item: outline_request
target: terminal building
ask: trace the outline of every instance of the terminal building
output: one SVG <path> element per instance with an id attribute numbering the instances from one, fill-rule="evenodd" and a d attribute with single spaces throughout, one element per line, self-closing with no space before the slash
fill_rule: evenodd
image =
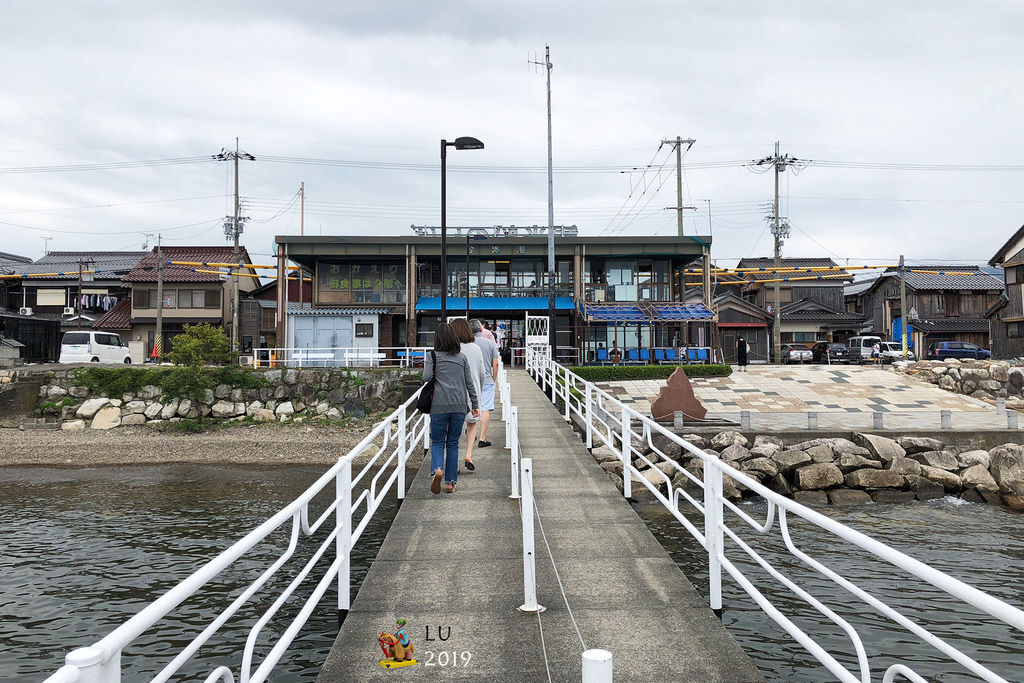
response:
<path id="1" fill-rule="evenodd" d="M 288 307 L 288 316 L 278 316 L 278 348 L 375 348 L 383 350 L 432 345 L 434 332 L 441 320 L 441 287 L 447 287 L 447 317 L 468 316 L 489 322 L 509 347 L 523 345 L 526 315 L 548 316 L 548 228 L 507 226 L 447 228 L 447 282 L 442 278 L 440 228 L 414 226 L 409 236 L 277 236 L 279 272 L 291 261 L 313 274 L 312 301 L 308 307 Z M 710 236 L 658 236 L 594 237 L 578 235 L 575 227 L 555 227 L 555 324 L 557 356 L 567 362 L 595 362 L 615 345 L 622 350 L 623 361 L 661 358 L 660 350 L 716 346 L 716 318 L 703 294 L 695 298 L 692 291 L 710 291 L 693 285 L 694 276 L 683 273 L 685 268 L 707 267 L 711 241 Z"/>

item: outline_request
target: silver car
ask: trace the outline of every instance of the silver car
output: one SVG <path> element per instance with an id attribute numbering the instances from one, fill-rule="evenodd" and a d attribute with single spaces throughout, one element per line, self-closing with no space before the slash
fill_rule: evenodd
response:
<path id="1" fill-rule="evenodd" d="M 812 351 L 808 347 L 798 344 L 786 344 L 781 347 L 781 359 L 784 364 L 793 363 L 810 363 L 813 359 Z"/>
<path id="2" fill-rule="evenodd" d="M 891 363 L 899 360 L 903 360 L 902 347 L 901 342 L 889 341 L 882 341 L 880 345 L 881 349 L 882 363 Z M 907 360 L 912 361 L 916 360 L 914 353 L 908 348 L 907 355 Z"/>

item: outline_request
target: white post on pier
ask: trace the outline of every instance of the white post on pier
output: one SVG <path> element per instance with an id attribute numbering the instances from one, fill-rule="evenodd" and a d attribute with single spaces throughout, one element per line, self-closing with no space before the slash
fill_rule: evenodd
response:
<path id="1" fill-rule="evenodd" d="M 351 569 L 350 555 L 352 530 L 351 507 L 352 459 L 347 456 L 343 461 L 336 479 L 336 494 L 338 502 L 336 510 L 336 521 L 338 532 L 336 539 L 336 551 L 340 564 L 338 575 L 338 596 L 339 626 L 347 615 L 350 608 L 351 594 L 351 583 L 350 579 Z"/>
<path id="2" fill-rule="evenodd" d="M 585 415 L 584 419 L 586 424 L 585 441 L 586 448 L 589 450 L 593 448 L 593 383 L 587 382 L 585 386 Z"/>
<path id="3" fill-rule="evenodd" d="M 613 683 L 613 655 L 606 650 L 600 649 L 589 649 L 582 653 L 582 683 Z"/>
<path id="4" fill-rule="evenodd" d="M 397 440 L 399 445 L 398 472 L 397 480 L 396 484 L 398 500 L 403 500 L 405 496 L 406 486 L 406 479 L 405 475 L 406 463 L 411 444 L 407 442 L 407 409 L 404 404 L 399 408 L 398 417 L 398 427 Z"/>
<path id="5" fill-rule="evenodd" d="M 524 588 L 524 604 L 517 609 L 524 612 L 543 612 L 546 608 L 537 603 L 536 588 L 536 560 L 534 536 L 534 505 L 532 467 L 532 459 L 524 458 L 521 462 L 521 471 L 522 491 L 521 508 L 523 547 Z"/>
<path id="6" fill-rule="evenodd" d="M 511 492 L 510 499 L 520 499 L 520 473 L 521 469 L 520 464 L 520 451 L 518 443 L 518 425 L 517 406 L 510 406 L 509 434 L 510 436 L 509 441 L 511 464 L 510 468 L 511 472 Z"/>
<path id="7" fill-rule="evenodd" d="M 629 414 L 627 409 L 624 404 L 621 409 L 620 432 L 621 452 L 620 456 L 622 461 L 623 469 L 623 495 L 626 499 L 631 498 L 631 472 L 630 470 L 632 462 L 631 445 L 631 423 Z"/>
<path id="8" fill-rule="evenodd" d="M 712 610 L 718 615 L 722 615 L 721 565 L 719 557 L 724 547 L 724 534 L 721 527 L 723 516 L 723 481 L 722 472 L 711 459 L 704 460 L 704 482 L 705 534 L 709 571 L 709 600 Z"/>

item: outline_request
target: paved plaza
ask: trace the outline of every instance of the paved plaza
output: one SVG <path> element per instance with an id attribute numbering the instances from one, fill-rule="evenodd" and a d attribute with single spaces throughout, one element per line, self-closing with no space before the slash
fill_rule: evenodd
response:
<path id="1" fill-rule="evenodd" d="M 748 372 L 733 372 L 730 377 L 710 378 L 695 378 L 691 380 L 696 396 L 708 410 L 709 416 L 738 420 L 741 411 L 750 411 L 753 429 L 762 426 L 806 428 L 808 412 L 816 413 L 819 428 L 864 429 L 873 426 L 873 413 L 882 412 L 886 429 L 903 427 L 929 429 L 940 427 L 940 411 L 952 411 L 954 428 L 1006 428 L 1006 415 L 997 414 L 995 406 L 978 399 L 952 393 L 885 368 L 874 366 L 840 365 L 762 365 L 750 366 Z M 634 380 L 599 383 L 602 388 L 645 415 L 650 413 L 650 404 L 665 384 L 665 380 Z"/>

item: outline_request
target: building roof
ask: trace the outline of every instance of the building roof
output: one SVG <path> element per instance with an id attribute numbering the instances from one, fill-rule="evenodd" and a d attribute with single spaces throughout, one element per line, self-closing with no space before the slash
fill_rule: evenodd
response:
<path id="1" fill-rule="evenodd" d="M 92 327 L 97 329 L 118 330 L 125 330 L 131 328 L 131 299 L 126 297 L 122 299 L 114 306 L 93 323 Z"/>
<path id="2" fill-rule="evenodd" d="M 753 303 L 741 297 L 734 292 L 729 291 L 715 297 L 713 303 L 717 306 L 720 314 L 723 308 L 731 308 L 737 310 L 741 310 L 755 317 L 759 317 L 767 320 L 773 317 L 767 311 Z"/>
<path id="3" fill-rule="evenodd" d="M 923 332 L 947 332 L 951 333 L 962 332 L 967 333 L 976 332 L 989 333 L 989 324 L 986 318 L 941 318 L 939 319 L 920 319 L 912 323 L 913 328 Z"/>
<path id="4" fill-rule="evenodd" d="M 189 246 L 175 247 L 162 247 L 162 254 L 166 262 L 177 261 L 208 263 L 234 263 L 233 246 Z M 199 270 L 219 270 L 212 267 L 205 268 L 201 267 L 164 265 L 163 281 L 176 283 L 189 282 L 221 282 L 227 273 L 213 273 L 195 272 Z M 132 283 L 157 282 L 157 265 L 156 248 L 143 256 L 123 281 Z M 251 263 L 245 247 L 240 247 L 239 263 Z M 253 269 L 245 269 L 250 272 L 255 273 Z"/>
<path id="5" fill-rule="evenodd" d="M 781 258 L 778 267 L 773 257 L 742 258 L 737 265 L 736 269 L 747 268 L 759 268 L 769 271 L 777 268 L 808 268 L 835 267 L 839 265 L 829 258 Z M 789 272 L 780 274 L 768 272 L 749 272 L 742 274 L 749 280 L 764 280 L 785 278 L 800 277 L 801 273 Z M 828 278 L 841 282 L 846 279 L 854 278 L 847 270 L 837 270 L 826 274 L 835 275 L 844 277 Z M 821 271 L 808 273 L 805 275 L 820 275 Z"/>
<path id="6" fill-rule="evenodd" d="M 307 316 L 361 315 L 381 315 L 392 313 L 394 309 L 381 307 L 343 308 L 312 308 L 307 306 L 299 307 L 298 303 L 289 303 L 288 308 L 288 314 L 292 316 L 298 315 Z M 276 302 L 269 302 L 272 306 L 264 306 L 261 299 L 261 307 L 276 309 Z"/>
<path id="7" fill-rule="evenodd" d="M 921 290 L 1001 290 L 1005 287 L 1002 281 L 983 271 L 976 266 L 941 265 L 937 266 L 915 266 L 914 270 L 938 271 L 933 273 L 909 272 L 905 274 L 906 285 L 912 289 Z M 894 270 L 884 272 L 883 277 L 898 278 L 898 273 Z M 952 274 L 946 271 L 974 273 L 970 275 Z"/>
<path id="8" fill-rule="evenodd" d="M 77 278 L 80 260 L 93 262 L 83 264 L 83 269 L 96 271 L 92 276 L 93 280 L 121 280 L 136 265 L 146 252 L 142 251 L 53 251 L 29 265 L 18 268 L 17 272 L 29 274 L 36 273 L 64 273 L 62 275 L 38 278 L 31 278 L 31 280 L 48 280 Z"/>
<path id="9" fill-rule="evenodd" d="M 820 302 L 809 298 L 803 298 L 781 306 L 781 318 L 785 321 L 801 320 L 835 322 L 848 322 L 853 323 L 862 322 L 866 316 L 856 313 L 851 313 L 835 309 Z"/>
<path id="10" fill-rule="evenodd" d="M 0 252 L 0 274 L 11 274 L 17 272 L 21 272 L 22 268 L 32 263 L 32 259 L 30 258 L 4 252 Z"/>
<path id="11" fill-rule="evenodd" d="M 1022 241 L 1024 241 L 1024 224 L 1013 233 L 1013 234 L 1000 248 L 992 258 L 988 262 L 990 266 L 1001 265 L 1021 250 Z"/>
<path id="12" fill-rule="evenodd" d="M 854 296 L 870 289 L 874 284 L 877 279 L 876 277 L 865 279 L 857 280 L 845 286 L 844 291 L 844 296 Z"/>

